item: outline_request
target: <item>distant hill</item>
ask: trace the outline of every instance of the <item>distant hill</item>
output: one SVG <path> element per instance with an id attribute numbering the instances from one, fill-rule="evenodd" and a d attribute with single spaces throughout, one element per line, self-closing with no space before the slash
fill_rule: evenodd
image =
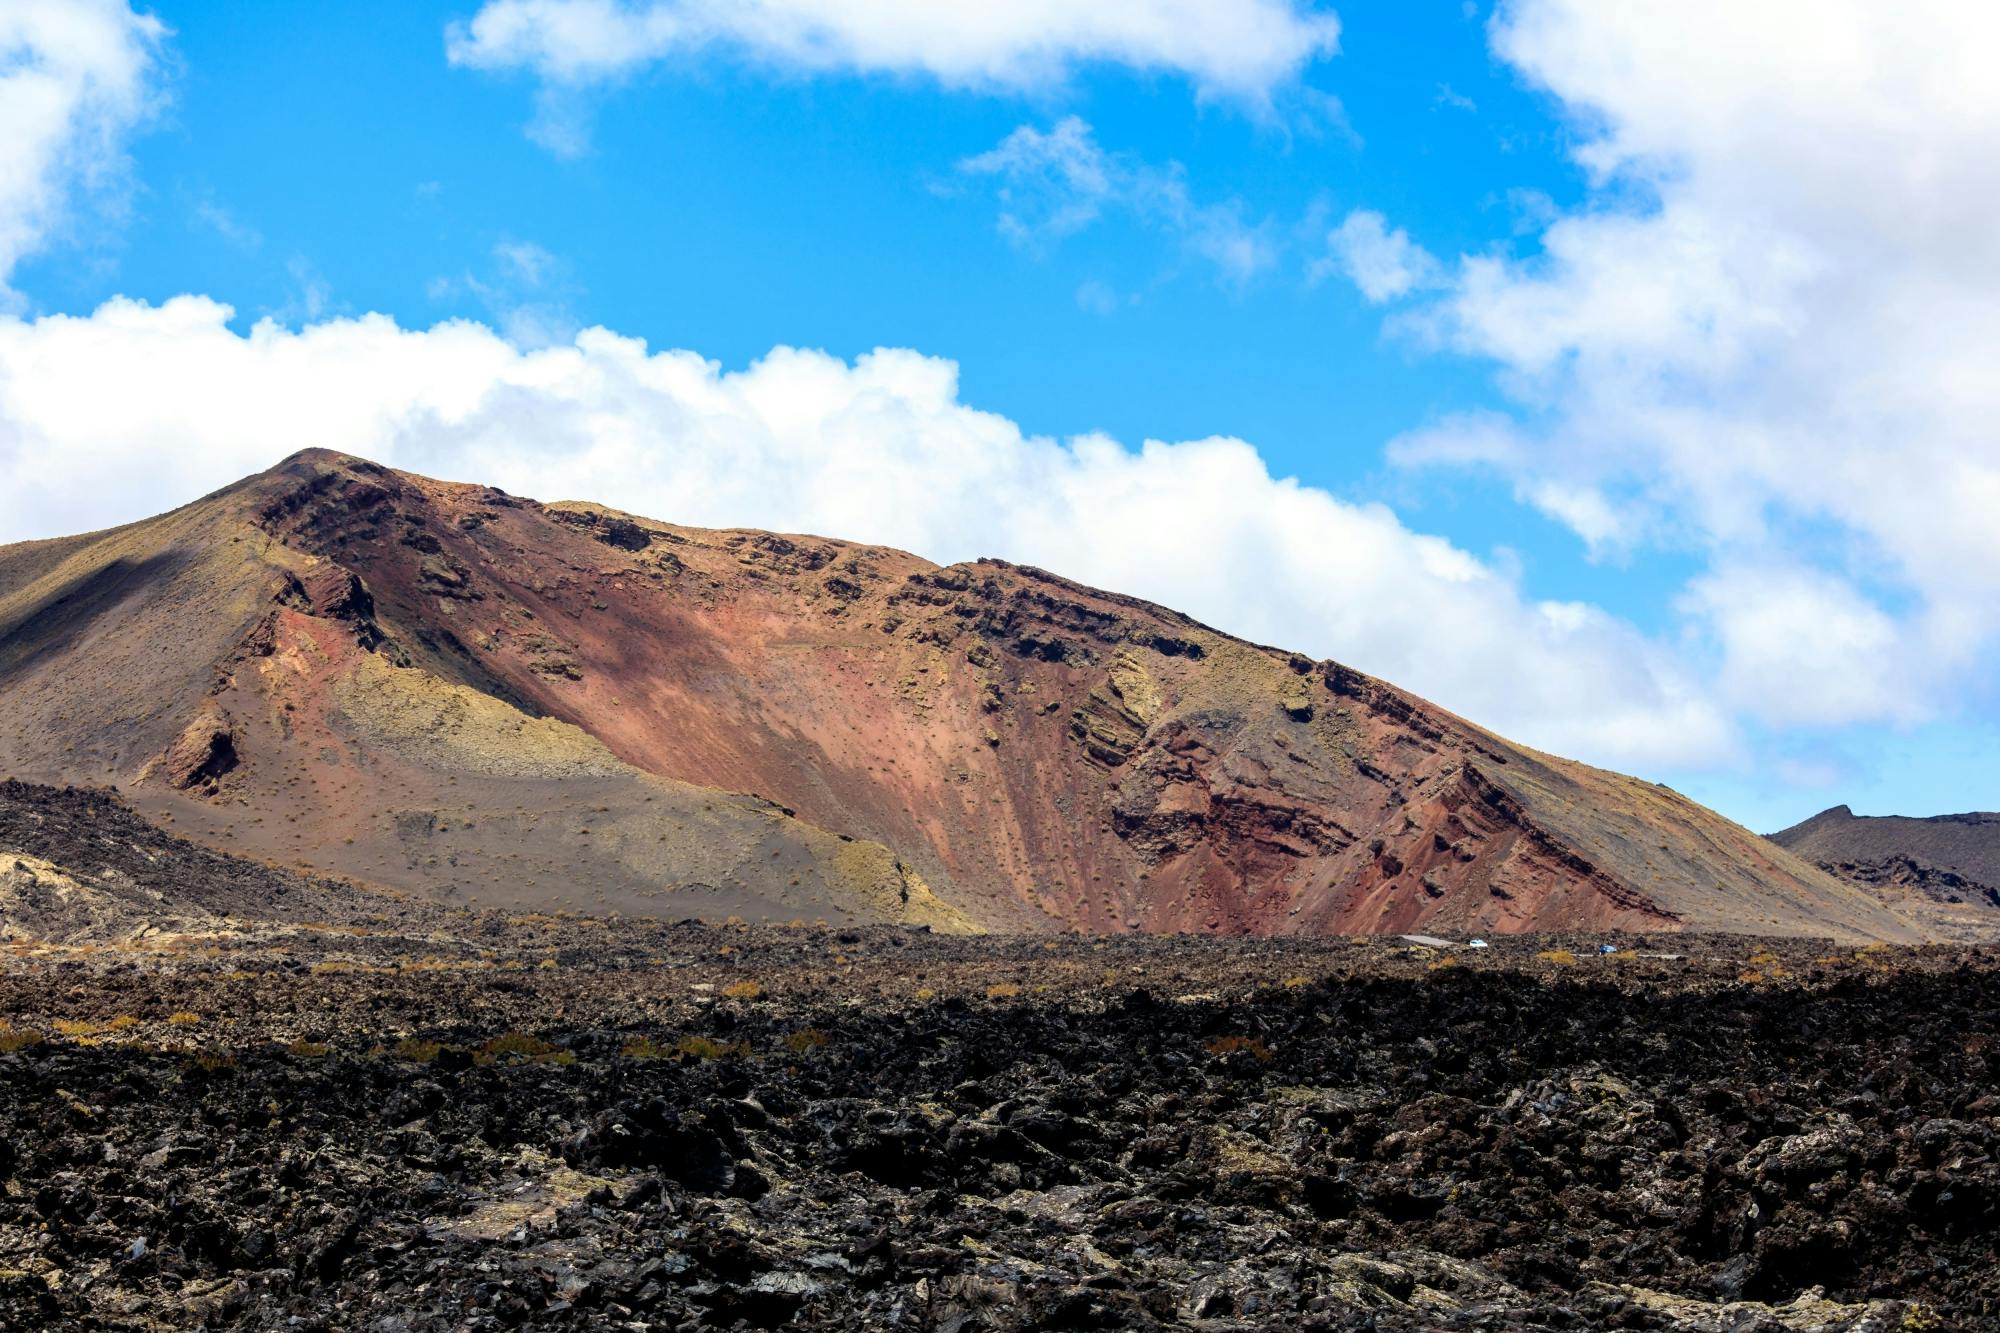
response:
<path id="1" fill-rule="evenodd" d="M 1771 840 L 1833 874 L 1876 891 L 1883 900 L 1946 926 L 1943 932 L 1956 938 L 2000 936 L 2000 813 L 1978 812 L 1927 817 L 1858 816 L 1841 804 L 1770 836 Z"/>
<path id="2" fill-rule="evenodd" d="M 1529 750 L 1345 665 L 1236 640 L 1162 607 L 993 559 L 941 567 L 907 553 L 823 537 L 677 526 L 584 503 L 543 504 L 483 486 L 430 480 L 336 453 L 308 451 L 171 514 L 109 531 L 0 548 L 0 771 L 36 781 L 116 786 L 137 809 L 208 845 L 464 905 L 761 920 L 889 921 L 947 929 L 1282 933 L 1699 929 L 1902 941 L 1921 932 L 1893 909 L 1664 787 Z"/>

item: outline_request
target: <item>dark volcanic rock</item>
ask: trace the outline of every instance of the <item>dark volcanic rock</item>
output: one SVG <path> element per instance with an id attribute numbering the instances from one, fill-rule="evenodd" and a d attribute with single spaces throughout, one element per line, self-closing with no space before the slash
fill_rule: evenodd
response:
<path id="1" fill-rule="evenodd" d="M 52 1035 L 0 1058 L 0 1326 L 195 1328 L 1372 1329 L 1868 1329 L 1993 1327 L 2000 1318 L 2000 973 L 1983 951 L 1900 954 L 1694 937 L 1597 960 L 1583 941 L 1507 942 L 1474 955 L 1355 942 L 958 940 L 883 930 L 830 932 L 474 921 L 485 955 L 441 968 L 434 943 L 336 934 L 341 949 L 203 963 L 29 958 L 0 977 L 0 1017 Z"/>
<path id="2" fill-rule="evenodd" d="M 1972 903 L 1991 908 L 2000 908 L 2000 888 L 1973 880 L 1953 870 L 1931 865 L 1906 855 L 1894 854 L 1881 859 L 1828 861 L 1821 865 L 1830 872 L 1859 883 L 1912 889 L 1935 901 L 1952 905 Z"/>

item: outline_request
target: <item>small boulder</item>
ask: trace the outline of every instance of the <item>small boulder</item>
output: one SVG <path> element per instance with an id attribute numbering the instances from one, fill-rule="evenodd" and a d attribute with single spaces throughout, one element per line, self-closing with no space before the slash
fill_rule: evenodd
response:
<path id="1" fill-rule="evenodd" d="M 211 702 L 205 706 L 162 756 L 161 770 L 169 783 L 178 790 L 215 791 L 223 777 L 236 768 L 240 761 L 234 732 L 222 710 Z"/>

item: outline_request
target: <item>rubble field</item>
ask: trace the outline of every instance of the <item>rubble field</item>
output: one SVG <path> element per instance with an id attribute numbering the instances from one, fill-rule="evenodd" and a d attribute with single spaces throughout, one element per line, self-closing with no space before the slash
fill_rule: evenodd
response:
<path id="1" fill-rule="evenodd" d="M 341 924 L 298 921 L 89 944 L 13 943 L 0 961 L 0 1325 L 84 1329 L 1049 1329 L 1930 1329 L 2000 1327 L 2000 953 L 1692 936 L 1538 938 L 1436 947 L 1394 939 L 955 938 L 898 928 L 837 931 L 440 912 Z"/>

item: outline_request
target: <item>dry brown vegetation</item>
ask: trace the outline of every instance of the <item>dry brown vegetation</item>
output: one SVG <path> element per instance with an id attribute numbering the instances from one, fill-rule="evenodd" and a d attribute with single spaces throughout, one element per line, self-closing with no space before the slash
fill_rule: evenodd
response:
<path id="1" fill-rule="evenodd" d="M 1225 1035 L 1216 1037 L 1204 1043 L 1203 1049 L 1211 1056 L 1224 1058 L 1238 1054 L 1248 1055 L 1260 1063 L 1268 1063 L 1274 1058 L 1273 1053 L 1261 1038 L 1241 1035 Z"/>
<path id="2" fill-rule="evenodd" d="M 782 1045 L 788 1051 L 794 1054 L 802 1054 L 822 1048 L 828 1045 L 832 1039 L 824 1032 L 813 1028 L 807 1028 L 787 1033 L 782 1040 Z"/>

